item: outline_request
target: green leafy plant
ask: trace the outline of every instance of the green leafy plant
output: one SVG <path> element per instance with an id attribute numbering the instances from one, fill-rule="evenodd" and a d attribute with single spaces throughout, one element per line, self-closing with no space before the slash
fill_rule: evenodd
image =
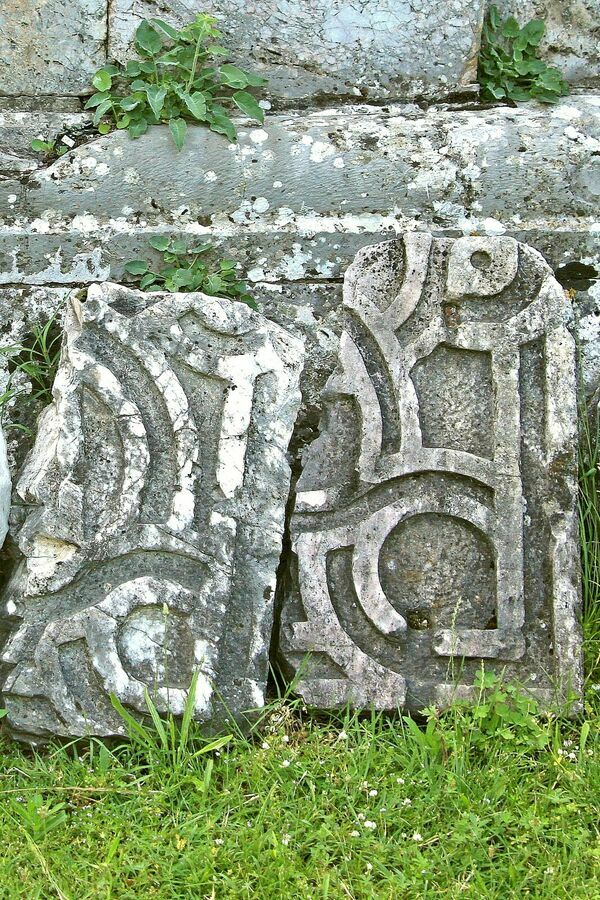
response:
<path id="1" fill-rule="evenodd" d="M 0 355 L 8 358 L 9 375 L 4 391 L 0 393 L 0 417 L 9 402 L 18 397 L 23 402 L 23 412 L 29 407 L 35 416 L 41 406 L 50 403 L 52 399 L 52 388 L 60 356 L 62 333 L 55 314 L 44 325 L 34 325 L 29 339 L 21 343 L 0 347 Z M 32 429 L 23 423 L 11 423 L 10 427 L 16 428 L 32 435 Z M 19 386 L 20 376 L 24 376 L 28 384 Z"/>
<path id="2" fill-rule="evenodd" d="M 48 159 L 55 159 L 66 153 L 70 148 L 64 143 L 59 143 L 54 139 L 50 139 L 46 141 L 36 138 L 31 141 L 30 146 L 35 152 L 44 154 Z"/>
<path id="3" fill-rule="evenodd" d="M 557 68 L 548 65 L 538 57 L 538 48 L 545 31 L 544 21 L 533 19 L 522 28 L 513 16 L 502 21 L 498 8 L 493 4 L 489 10 L 483 30 L 479 62 L 478 76 L 482 91 L 482 100 L 489 102 L 505 99 L 513 101 L 526 101 L 532 99 L 545 103 L 552 104 L 568 93 L 568 85 Z"/>
<path id="4" fill-rule="evenodd" d="M 199 291 L 207 294 L 241 301 L 256 310 L 256 303 L 247 290 L 245 282 L 237 278 L 235 261 L 228 259 L 220 259 L 212 267 L 206 259 L 206 255 L 211 249 L 211 243 L 205 243 L 188 247 L 184 241 L 165 235 L 156 235 L 149 239 L 149 245 L 162 255 L 163 265 L 156 270 L 145 260 L 137 259 L 127 262 L 124 267 L 125 271 L 139 281 L 140 290 L 152 292 L 158 291 L 183 292 Z"/>
<path id="5" fill-rule="evenodd" d="M 129 60 L 125 66 L 104 65 L 91 80 L 96 92 L 87 101 L 85 109 L 94 109 L 93 121 L 102 135 L 115 128 L 126 129 L 134 139 L 143 135 L 151 124 L 167 123 L 177 149 L 181 150 L 185 141 L 188 121 L 205 125 L 213 131 L 224 135 L 231 141 L 236 141 L 236 129 L 230 117 L 232 105 L 251 118 L 262 123 L 265 115 L 256 98 L 245 89 L 263 86 L 266 80 L 226 61 L 230 54 L 219 42 L 222 33 L 215 27 L 216 19 L 209 15 L 199 14 L 193 22 L 178 30 L 159 19 L 143 20 L 136 31 L 135 47 L 140 59 Z"/>

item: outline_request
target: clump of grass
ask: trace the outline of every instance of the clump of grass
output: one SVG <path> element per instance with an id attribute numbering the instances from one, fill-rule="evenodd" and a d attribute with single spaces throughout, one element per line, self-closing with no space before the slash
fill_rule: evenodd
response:
<path id="1" fill-rule="evenodd" d="M 6 358 L 9 375 L 6 385 L 0 396 L 0 421 L 5 419 L 7 409 L 12 401 L 18 401 L 20 421 L 9 423 L 5 427 L 20 430 L 31 436 L 33 432 L 31 421 L 37 414 L 42 406 L 52 402 L 52 387 L 59 363 L 62 334 L 56 314 L 43 325 L 34 325 L 28 338 L 19 343 L 0 348 L 0 355 Z"/>

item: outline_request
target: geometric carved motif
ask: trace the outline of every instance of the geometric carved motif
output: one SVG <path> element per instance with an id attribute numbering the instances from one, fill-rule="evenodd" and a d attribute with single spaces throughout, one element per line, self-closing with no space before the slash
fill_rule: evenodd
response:
<path id="1" fill-rule="evenodd" d="M 581 687 L 578 550 L 575 507 L 577 418 L 574 343 L 566 326 L 570 304 L 540 254 L 508 237 L 439 239 L 424 232 L 362 250 L 347 272 L 344 287 L 344 324 L 338 368 L 324 388 L 325 411 L 319 436 L 305 453 L 292 522 L 293 557 L 281 617 L 280 651 L 285 670 L 298 676 L 297 691 L 312 705 L 325 708 L 347 703 L 386 709 L 446 704 L 453 694 L 468 695 L 482 663 L 525 685 L 545 703 Z"/>
<path id="2" fill-rule="evenodd" d="M 300 400 L 298 385 L 304 350 L 299 341 L 243 304 L 200 294 L 147 294 L 114 285 L 93 285 L 84 304 L 74 299 L 67 316 L 61 361 L 54 387 L 54 402 L 40 417 L 38 436 L 17 487 L 27 515 L 17 537 L 24 558 L 5 593 L 4 617 L 10 631 L 3 653 L 3 694 L 13 732 L 29 737 L 120 733 L 123 725 L 110 704 L 111 692 L 134 711 L 146 712 L 146 688 L 161 712 L 182 713 L 193 674 L 198 673 L 194 710 L 199 721 L 215 720 L 224 703 L 232 714 L 262 705 L 267 676 L 274 594 L 290 475 L 286 454 Z"/>

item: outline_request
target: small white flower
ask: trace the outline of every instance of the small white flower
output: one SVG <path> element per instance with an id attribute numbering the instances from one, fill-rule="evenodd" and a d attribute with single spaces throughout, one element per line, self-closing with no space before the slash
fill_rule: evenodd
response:
<path id="1" fill-rule="evenodd" d="M 373 865 L 369 862 L 367 862 L 366 865 L 366 869 L 367 871 L 371 871 L 373 867 Z"/>
<path id="2" fill-rule="evenodd" d="M 401 785 L 405 784 L 405 780 L 401 777 L 397 777 L 396 779 L 396 783 L 400 785 Z"/>
<path id="3" fill-rule="evenodd" d="M 555 873 L 555 869 L 553 867 L 549 866 L 544 870 L 544 874 L 546 874 L 551 875 Z"/>
<path id="4" fill-rule="evenodd" d="M 375 789 L 371 789 L 369 792 L 369 796 L 371 797 L 375 797 L 378 795 L 378 791 Z"/>
<path id="5" fill-rule="evenodd" d="M 282 837 L 282 843 L 284 846 L 288 846 L 291 839 L 291 835 L 286 833 Z"/>
<path id="6" fill-rule="evenodd" d="M 412 836 L 412 840 L 419 842 L 423 840 L 422 836 L 419 832 L 415 831 Z"/>
<path id="7" fill-rule="evenodd" d="M 354 830 L 350 832 L 350 836 L 353 837 L 358 837 L 360 836 L 360 832 L 358 830 Z"/>
<path id="8" fill-rule="evenodd" d="M 215 845 L 216 845 L 220 846 L 224 844 L 224 840 L 220 838 L 216 838 L 214 841 Z"/>
<path id="9" fill-rule="evenodd" d="M 288 743 L 290 739 L 288 735 L 286 734 L 285 734 L 282 739 L 284 743 Z"/>
<path id="10" fill-rule="evenodd" d="M 338 736 L 338 740 L 347 740 L 348 738 L 348 736 L 346 732 L 345 731 L 341 731 Z"/>
<path id="11" fill-rule="evenodd" d="M 410 807 L 412 804 L 412 800 L 409 798 L 404 798 L 402 802 L 402 805 L 406 807 Z"/>
<path id="12" fill-rule="evenodd" d="M 267 750 L 269 749 L 269 745 L 267 742 L 263 742 L 261 746 L 263 750 Z"/>
<path id="13" fill-rule="evenodd" d="M 285 768 L 290 766 L 290 760 L 285 759 L 281 764 L 282 765 L 280 766 Z"/>
<path id="14" fill-rule="evenodd" d="M 363 820 L 365 819 L 365 814 L 363 813 L 358 813 L 357 815 L 357 819 L 362 821 Z"/>
<path id="15" fill-rule="evenodd" d="M 365 820 L 364 823 L 364 827 L 368 829 L 373 830 L 377 827 L 375 821 Z"/>

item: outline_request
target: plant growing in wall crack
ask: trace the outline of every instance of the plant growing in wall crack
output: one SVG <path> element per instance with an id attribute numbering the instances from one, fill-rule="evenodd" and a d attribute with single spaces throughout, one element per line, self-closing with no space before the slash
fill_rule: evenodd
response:
<path id="1" fill-rule="evenodd" d="M 230 117 L 232 106 L 256 121 L 263 123 L 264 113 L 255 97 L 245 89 L 263 86 L 266 80 L 226 61 L 230 53 L 218 43 L 222 35 L 215 26 L 216 18 L 200 13 L 193 22 L 178 30 L 159 19 L 143 20 L 136 31 L 135 46 L 140 58 L 128 61 L 125 66 L 104 65 L 91 80 L 96 92 L 87 101 L 85 109 L 94 109 L 93 122 L 104 135 L 114 128 L 126 129 L 134 139 L 143 135 L 151 124 L 167 123 L 177 149 L 181 150 L 185 141 L 188 121 L 203 124 L 232 141 L 236 141 L 236 129 Z"/>
<path id="2" fill-rule="evenodd" d="M 503 99 L 514 101 L 525 101 L 533 99 L 550 104 L 557 103 L 561 97 L 568 93 L 568 85 L 557 68 L 549 66 L 538 57 L 538 48 L 545 32 L 544 21 L 534 19 L 521 28 L 513 16 L 502 21 L 497 6 L 491 5 L 483 28 L 481 49 L 479 57 L 478 77 L 481 87 L 482 99 L 488 103 Z"/>
<path id="3" fill-rule="evenodd" d="M 124 265 L 125 271 L 139 281 L 140 289 L 146 291 L 190 292 L 199 291 L 209 295 L 227 298 L 244 302 L 253 309 L 257 308 L 255 301 L 248 292 L 244 281 L 239 280 L 236 274 L 237 263 L 229 259 L 221 259 L 211 266 L 206 257 L 211 248 L 211 244 L 205 243 L 188 247 L 184 241 L 164 235 L 156 235 L 149 239 L 149 245 L 162 255 L 163 265 L 155 270 L 150 263 L 141 259 L 131 260 Z"/>

